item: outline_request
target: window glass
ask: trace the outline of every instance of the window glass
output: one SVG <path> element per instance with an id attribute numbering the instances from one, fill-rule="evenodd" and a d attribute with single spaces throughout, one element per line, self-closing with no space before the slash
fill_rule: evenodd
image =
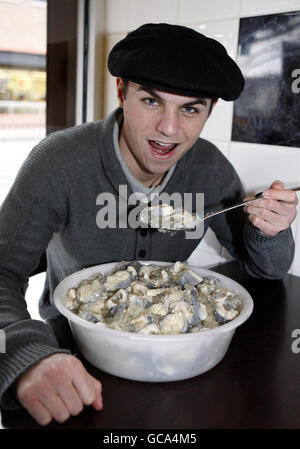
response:
<path id="1" fill-rule="evenodd" d="M 5 197 L 21 165 L 29 152 L 46 135 L 46 47 L 47 25 L 47 7 L 37 8 L 37 3 L 47 4 L 47 2 L 26 0 L 15 2 L 0 0 L 0 205 Z"/>

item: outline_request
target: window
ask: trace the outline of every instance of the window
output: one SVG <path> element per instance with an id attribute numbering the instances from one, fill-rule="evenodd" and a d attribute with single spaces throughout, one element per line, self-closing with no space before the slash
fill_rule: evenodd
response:
<path id="1" fill-rule="evenodd" d="M 46 135 L 46 86 L 47 8 L 34 8 L 31 2 L 2 2 L 0 4 L 0 205 L 5 197 L 22 163 L 34 145 Z"/>
<path id="2" fill-rule="evenodd" d="M 41 2 L 31 1 L 22 2 L 18 5 L 0 0 L 0 206 L 6 196 L 22 163 L 35 145 L 48 133 L 74 125 L 75 120 L 77 41 L 77 0 L 51 0 Z M 32 3 L 43 3 L 47 8 L 37 8 Z"/>

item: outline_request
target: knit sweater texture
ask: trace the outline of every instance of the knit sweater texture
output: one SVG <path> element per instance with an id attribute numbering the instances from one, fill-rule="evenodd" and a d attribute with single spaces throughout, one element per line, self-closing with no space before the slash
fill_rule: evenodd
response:
<path id="1" fill-rule="evenodd" d="M 6 353 L 0 355 L 0 407 L 13 409 L 21 406 L 11 392 L 11 387 L 17 378 L 31 365 L 51 354 L 70 351 L 59 347 L 56 338 L 45 322 L 31 319 L 27 310 L 22 289 L 27 284 L 29 275 L 38 265 L 40 259 L 45 250 L 47 254 L 47 276 L 43 294 L 40 300 L 40 313 L 43 319 L 52 318 L 59 314 L 52 301 L 53 290 L 69 274 L 89 266 L 116 261 L 141 259 L 140 255 L 143 248 L 144 260 L 186 261 L 199 243 L 200 239 L 185 239 L 185 233 L 165 234 L 155 231 L 142 234 L 137 229 L 125 228 L 99 228 L 96 218 L 101 206 L 97 200 L 99 194 L 106 192 L 115 195 L 118 219 L 118 194 L 120 185 L 127 185 L 129 196 L 132 192 L 116 155 L 113 142 L 113 131 L 119 109 L 102 121 L 85 124 L 50 134 L 34 148 L 22 166 L 13 185 L 0 209 L 0 328 L 4 329 L 6 337 Z M 274 237 L 265 236 L 252 226 L 240 207 L 229 214 L 221 214 L 204 221 L 204 232 L 209 227 L 213 230 L 220 242 L 234 257 L 239 259 L 242 266 L 251 276 L 271 279 L 281 279 L 287 272 L 293 259 L 294 245 L 291 229 L 284 230 Z M 218 209 L 243 198 L 244 194 L 239 177 L 229 162 L 214 145 L 200 138 L 178 163 L 164 190 L 168 193 L 204 192 L 205 212 Z M 201 259 L 198 264 L 205 265 L 205 260 Z"/>

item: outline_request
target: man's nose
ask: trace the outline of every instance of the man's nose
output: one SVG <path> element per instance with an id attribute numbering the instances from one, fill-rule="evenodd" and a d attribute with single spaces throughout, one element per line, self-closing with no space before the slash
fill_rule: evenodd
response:
<path id="1" fill-rule="evenodd" d="M 157 123 L 157 131 L 166 136 L 172 136 L 176 134 L 178 130 L 179 124 L 179 118 L 176 110 L 168 110 L 166 109 L 161 113 Z"/>

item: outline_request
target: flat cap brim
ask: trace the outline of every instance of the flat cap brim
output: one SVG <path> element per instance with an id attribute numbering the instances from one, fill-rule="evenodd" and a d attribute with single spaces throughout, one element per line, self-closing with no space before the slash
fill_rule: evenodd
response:
<path id="1" fill-rule="evenodd" d="M 158 24 L 146 24 L 131 32 L 114 46 L 108 57 L 108 69 L 113 76 L 121 77 L 145 86 L 174 93 L 193 97 L 220 98 L 227 101 L 232 101 L 239 97 L 244 87 L 244 78 L 238 66 L 228 54 L 224 46 L 217 41 L 187 27 L 162 23 Z"/>

